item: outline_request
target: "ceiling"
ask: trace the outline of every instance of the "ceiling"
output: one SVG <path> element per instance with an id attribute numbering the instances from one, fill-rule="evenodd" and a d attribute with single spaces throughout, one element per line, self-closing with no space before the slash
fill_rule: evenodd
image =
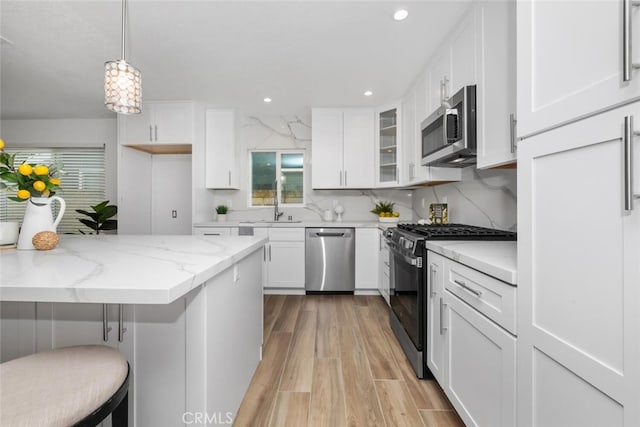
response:
<path id="1" fill-rule="evenodd" d="M 300 114 L 315 106 L 375 106 L 399 99 L 414 81 L 433 51 L 468 5 L 468 0 L 378 1 L 283 1 L 269 0 L 255 1 L 227 0 L 172 1 L 129 0 L 127 31 L 127 60 L 143 74 L 143 100 L 199 100 L 211 107 L 231 107 L 258 114 Z M 103 106 L 103 63 L 109 60 L 120 59 L 121 0 L 47 1 L 3 0 L 0 7 L 1 65 L 0 110 L 2 119 L 97 118 L 116 117 Z M 405 7 L 410 15 L 404 22 L 392 20 L 393 11 Z M 373 90 L 374 96 L 363 97 L 364 90 Z M 263 103 L 265 96 L 274 99 L 271 104 Z"/>

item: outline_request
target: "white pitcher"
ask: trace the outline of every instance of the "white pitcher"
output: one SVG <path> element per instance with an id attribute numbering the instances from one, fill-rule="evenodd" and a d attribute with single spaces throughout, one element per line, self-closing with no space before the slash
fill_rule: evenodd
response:
<path id="1" fill-rule="evenodd" d="M 64 214 L 66 205 L 64 200 L 56 195 L 51 197 L 32 197 L 27 201 L 27 205 L 17 245 L 17 249 L 22 250 L 31 250 L 35 249 L 32 243 L 33 236 L 39 232 L 44 231 L 51 231 L 56 232 L 56 229 Z M 58 201 L 60 208 L 57 217 L 53 220 L 51 204 L 54 200 Z"/>

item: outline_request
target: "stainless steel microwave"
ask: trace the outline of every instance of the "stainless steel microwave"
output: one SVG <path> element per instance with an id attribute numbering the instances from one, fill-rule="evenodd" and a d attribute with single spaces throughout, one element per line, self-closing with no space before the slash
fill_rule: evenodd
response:
<path id="1" fill-rule="evenodd" d="M 464 87 L 457 92 L 425 120 L 421 124 L 422 165 L 427 166 L 452 167 L 464 168 L 476 163 L 477 132 L 476 127 L 476 85 Z"/>

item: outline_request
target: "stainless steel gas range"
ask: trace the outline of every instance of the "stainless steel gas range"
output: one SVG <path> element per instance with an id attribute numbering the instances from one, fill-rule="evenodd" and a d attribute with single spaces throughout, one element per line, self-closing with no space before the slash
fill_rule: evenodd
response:
<path id="1" fill-rule="evenodd" d="M 456 224 L 423 225 L 417 224 L 399 224 L 397 228 L 387 230 L 386 236 L 390 253 L 390 302 L 391 308 L 390 319 L 391 327 L 409 360 L 418 378 L 431 378 L 432 374 L 427 367 L 425 355 L 426 355 L 427 305 L 427 275 L 423 266 L 427 266 L 425 240 L 493 240 L 497 241 L 516 240 L 516 233 L 506 231 L 466 225 Z"/>

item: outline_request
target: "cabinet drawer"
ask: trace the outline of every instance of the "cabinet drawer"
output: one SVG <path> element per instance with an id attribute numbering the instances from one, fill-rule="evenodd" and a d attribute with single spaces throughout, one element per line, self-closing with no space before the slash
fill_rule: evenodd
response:
<path id="1" fill-rule="evenodd" d="M 218 237 L 219 236 L 230 236 L 237 235 L 237 228 L 227 227 L 198 227 L 193 229 L 193 235 L 208 236 Z"/>
<path id="2" fill-rule="evenodd" d="M 444 285 L 446 289 L 510 332 L 516 334 L 516 288 L 492 277 L 450 260 L 446 260 L 445 267 Z"/>
<path id="3" fill-rule="evenodd" d="M 270 241 L 305 241 L 305 228 L 269 228 L 269 237 Z"/>

